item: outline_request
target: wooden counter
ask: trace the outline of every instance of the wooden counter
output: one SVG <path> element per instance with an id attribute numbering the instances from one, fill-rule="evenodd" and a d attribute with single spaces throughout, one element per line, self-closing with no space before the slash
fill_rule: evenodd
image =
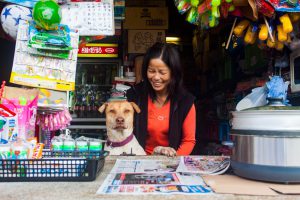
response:
<path id="1" fill-rule="evenodd" d="M 223 194 L 201 195 L 127 195 L 98 195 L 96 192 L 112 168 L 117 158 L 121 156 L 108 156 L 105 161 L 105 165 L 102 171 L 95 181 L 89 182 L 0 182 L 0 199 L 3 200 L 73 200 L 77 199 L 84 200 L 95 200 L 93 199 L 110 200 L 118 199 L 127 200 L 176 200 L 186 200 L 184 199 L 193 200 L 201 200 L 199 199 L 212 200 L 216 199 L 229 200 L 235 199 L 250 200 L 262 199 L 266 200 L 270 199 L 275 200 L 273 199 L 283 200 L 300 199 L 300 195 L 289 195 L 267 196 L 251 196 L 241 195 Z M 173 159 L 171 158 L 151 156 L 122 157 L 124 159 Z"/>

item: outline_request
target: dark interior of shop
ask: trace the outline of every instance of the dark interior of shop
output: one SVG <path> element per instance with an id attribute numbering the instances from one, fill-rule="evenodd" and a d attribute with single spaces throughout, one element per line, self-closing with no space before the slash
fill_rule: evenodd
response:
<path id="1" fill-rule="evenodd" d="M 197 111 L 197 134 L 196 132 L 197 142 L 193 154 L 219 154 L 227 150 L 222 149 L 221 141 L 229 138 L 228 134 L 230 115 L 230 111 L 233 111 L 237 102 L 255 87 L 262 85 L 269 75 L 269 72 L 274 71 L 273 66 L 276 58 L 282 58 L 282 54 L 274 50 L 266 50 L 261 48 L 256 45 L 242 45 L 238 38 L 236 42 L 237 46 L 236 48 L 231 41 L 229 49 L 225 50 L 224 45 L 226 42 L 233 22 L 230 18 L 221 22 L 219 26 L 210 30 L 209 34 L 195 25 L 188 23 L 185 19 L 186 15 L 179 14 L 173 0 L 166 0 L 169 12 L 169 27 L 166 31 L 166 36 L 175 36 L 180 37 L 179 47 L 183 62 L 184 68 L 184 82 L 187 89 L 195 95 L 197 99 L 195 103 Z M 9 78 L 13 61 L 14 49 L 15 42 L 6 39 L 0 38 L 0 51 L 1 55 L 0 62 L 1 71 L 0 76 L 0 80 L 6 80 L 9 86 Z M 289 100 L 294 105 L 299 105 L 299 97 L 294 93 Z M 123 59 L 126 52 L 123 46 L 120 52 L 119 59 Z M 288 69 L 286 68 L 280 72 L 284 77 Z M 123 40 L 118 43 L 122 44 L 127 43 Z M 248 64 L 254 62 L 253 66 Z M 288 49 L 283 50 L 288 53 Z"/>

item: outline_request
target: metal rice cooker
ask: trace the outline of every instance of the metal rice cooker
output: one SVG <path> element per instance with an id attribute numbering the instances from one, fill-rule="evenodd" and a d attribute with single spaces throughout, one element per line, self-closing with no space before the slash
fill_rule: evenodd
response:
<path id="1" fill-rule="evenodd" d="M 274 182 L 289 183 L 300 183 L 300 107 L 286 106 L 263 106 L 240 111 L 233 112 L 232 127 L 230 134 L 233 140 L 233 151 L 231 159 L 231 165 L 235 174 L 239 176 L 251 179 Z"/>

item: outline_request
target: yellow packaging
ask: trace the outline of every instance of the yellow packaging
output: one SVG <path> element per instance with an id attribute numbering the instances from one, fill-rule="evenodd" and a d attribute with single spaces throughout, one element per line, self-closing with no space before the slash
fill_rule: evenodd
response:
<path id="1" fill-rule="evenodd" d="M 259 39 L 263 41 L 267 39 L 268 37 L 268 29 L 266 25 L 267 24 L 261 24 L 260 27 L 259 35 Z"/>
<path id="2" fill-rule="evenodd" d="M 248 27 L 248 28 L 244 38 L 244 42 L 248 44 L 254 44 L 256 40 L 257 36 L 257 34 L 254 30 L 253 32 L 253 26 L 251 25 L 249 26 Z"/>
<path id="3" fill-rule="evenodd" d="M 272 42 L 270 35 L 267 40 L 267 46 L 270 48 L 274 48 L 276 43 L 276 41 Z M 275 37 L 273 36 L 275 36 L 274 31 L 272 34 L 275 41 Z"/>
<path id="4" fill-rule="evenodd" d="M 276 41 L 276 42 L 275 46 L 276 50 L 280 51 L 283 50 L 284 44 L 282 42 Z"/>
<path id="5" fill-rule="evenodd" d="M 283 31 L 283 26 L 281 25 L 277 25 L 277 34 L 278 40 L 279 42 L 283 42 L 287 41 L 287 33 Z"/>
<path id="6" fill-rule="evenodd" d="M 249 26 L 250 22 L 247 20 L 242 20 L 242 21 L 238 23 L 238 24 L 234 29 L 233 31 L 234 33 L 237 37 L 241 37 L 242 36 L 245 29 Z"/>
<path id="7" fill-rule="evenodd" d="M 293 27 L 290 19 L 288 14 L 285 14 L 280 17 L 279 18 L 280 22 L 281 22 L 283 27 L 283 31 L 286 33 L 289 33 L 293 31 Z"/>

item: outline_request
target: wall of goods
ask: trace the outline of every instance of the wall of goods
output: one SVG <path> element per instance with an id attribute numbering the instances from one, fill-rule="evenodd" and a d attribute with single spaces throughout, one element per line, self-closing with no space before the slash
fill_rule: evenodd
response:
<path id="1" fill-rule="evenodd" d="M 43 146 L 39 145 L 39 152 L 43 147 L 50 148 L 51 144 L 51 138 L 71 127 L 75 118 L 99 118 L 97 108 L 110 97 L 109 92 L 113 85 L 114 79 L 118 74 L 120 61 L 119 57 L 119 46 L 122 30 L 122 23 L 125 17 L 125 0 L 80 1 L 76 0 L 60 1 L 45 0 L 41 1 L 31 0 L 18 1 L 12 0 L 5 0 L 0 3 L 1 20 L 0 33 L 1 41 L 8 40 L 15 45 L 14 55 L 9 59 L 13 60 L 10 66 L 1 66 L 12 71 L 7 80 L 2 83 L 0 93 L 0 144 L 11 150 L 16 149 L 22 149 L 22 155 L 6 155 L 10 158 L 34 158 L 25 152 L 30 148 L 35 149 L 36 144 L 43 142 Z M 102 138 L 103 135 L 96 134 L 99 128 L 95 126 L 94 135 L 87 135 L 96 138 Z"/>
<path id="2" fill-rule="evenodd" d="M 243 1 L 226 1 L 220 0 L 206 1 L 192 0 L 188 1 L 178 0 L 175 3 L 179 13 L 183 15 L 189 23 L 194 24 L 195 28 L 193 40 L 193 51 L 198 73 L 197 72 L 198 91 L 195 95 L 199 96 L 197 106 L 197 136 L 200 141 L 204 141 L 219 142 L 230 139 L 228 133 L 230 126 L 229 122 L 231 118 L 230 111 L 234 111 L 238 102 L 244 97 L 251 92 L 253 88 L 264 86 L 271 76 L 280 76 L 285 81 L 291 81 L 293 86 L 293 77 L 290 76 L 290 55 L 299 51 L 299 34 L 300 6 L 298 1 L 247 0 Z M 299 97 L 298 91 L 289 89 L 288 96 L 295 105 L 299 105 L 299 100 L 294 100 Z"/>
<path id="3" fill-rule="evenodd" d="M 185 76 L 187 82 L 194 84 L 193 92 L 197 97 L 197 136 L 199 141 L 209 141 L 220 142 L 228 139 L 230 111 L 234 110 L 237 103 L 254 88 L 265 84 L 269 76 L 276 75 L 281 77 L 286 81 L 290 81 L 289 55 L 300 47 L 299 37 L 300 5 L 298 1 L 246 0 L 158 0 L 147 1 L 127 0 L 125 8 L 125 0 L 82 1 L 78 0 L 60 0 L 56 2 L 49 0 L 40 1 L 30 0 L 19 1 L 13 0 L 4 0 L 1 4 L 1 37 L 15 42 L 16 46 L 12 66 L 12 71 L 9 82 L 20 85 L 39 89 L 39 95 L 30 94 L 16 100 L 19 106 L 28 106 L 32 102 L 37 111 L 36 120 L 41 124 L 44 131 L 53 131 L 68 127 L 70 120 L 68 106 L 72 105 L 71 109 L 73 116 L 81 118 L 88 117 L 93 118 L 98 117 L 96 107 L 109 98 L 111 87 L 117 83 L 133 84 L 141 79 L 140 75 L 142 56 L 151 45 L 156 42 L 165 42 L 165 38 L 171 31 L 171 21 L 175 15 L 170 15 L 170 8 L 177 9 L 176 17 L 184 18 L 189 23 L 194 26 L 194 35 L 192 39 L 192 47 L 195 63 L 189 63 L 190 67 L 187 71 L 196 81 L 187 80 L 190 76 Z M 45 19 L 41 12 L 49 7 L 53 9 L 54 15 L 49 19 Z M 50 118 L 56 118 L 60 123 L 49 123 Z M 66 112 L 62 121 L 57 112 Z M 295 98 L 297 93 L 289 94 Z M 7 94 L 3 86 L 3 94 Z M 34 101 L 38 95 L 38 102 Z M 27 133 L 22 129 L 22 134 Z"/>

